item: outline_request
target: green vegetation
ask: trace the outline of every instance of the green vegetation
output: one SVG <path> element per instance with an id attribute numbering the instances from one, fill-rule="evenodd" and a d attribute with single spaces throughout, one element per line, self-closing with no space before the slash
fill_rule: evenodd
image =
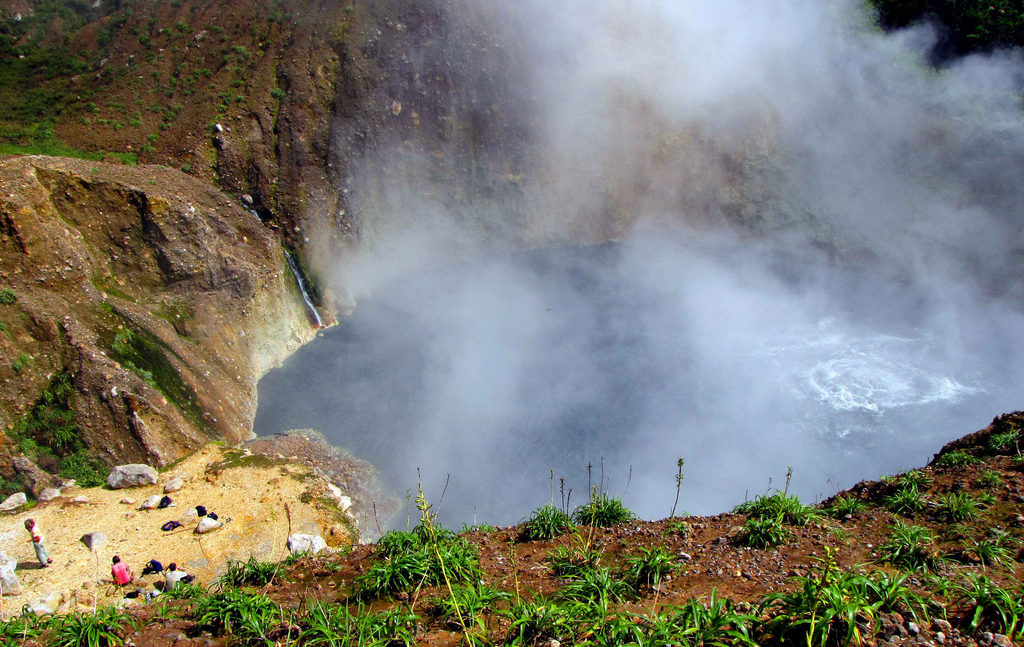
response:
<path id="1" fill-rule="evenodd" d="M 242 641 L 264 642 L 269 640 L 271 632 L 281 623 L 282 617 L 280 608 L 265 595 L 232 590 L 223 593 L 200 599 L 194 612 L 194 618 L 201 627 L 216 636 L 233 635 Z"/>
<path id="2" fill-rule="evenodd" d="M 939 54 L 944 56 L 964 54 L 975 51 L 987 51 L 997 47 L 1024 46 L 1024 6 L 1017 0 L 870 0 L 877 9 L 883 26 L 890 28 L 898 28 L 924 21 L 932 16 L 947 29 Z"/>
<path id="3" fill-rule="evenodd" d="M 924 527 L 907 524 L 897 520 L 891 528 L 888 541 L 879 548 L 879 559 L 910 570 L 926 570 L 935 564 L 936 558 L 931 549 L 935 541 L 935 537 Z"/>
<path id="4" fill-rule="evenodd" d="M 5 305 L 9 305 L 14 304 L 17 300 L 17 296 L 16 292 L 8 288 L 3 288 L 5 289 L 0 290 L 0 304 Z"/>
<path id="5" fill-rule="evenodd" d="M 596 569 L 604 552 L 590 544 L 581 541 L 571 546 L 559 546 L 551 554 L 548 559 L 552 573 L 560 577 L 579 577 L 584 571 Z"/>
<path id="6" fill-rule="evenodd" d="M 813 507 L 802 504 L 797 496 L 789 496 L 784 492 L 777 492 L 770 495 L 759 495 L 752 500 L 739 504 L 733 509 L 734 513 L 747 515 L 753 519 L 780 518 L 780 522 L 803 527 L 820 515 Z"/>
<path id="7" fill-rule="evenodd" d="M 355 615 L 348 606 L 327 604 L 317 600 L 312 603 L 309 614 L 305 620 L 302 635 L 303 644 L 313 647 L 325 646 L 330 647 L 366 646 L 379 647 L 398 645 L 410 647 L 416 643 L 416 629 L 417 617 L 405 607 L 376 612 L 368 612 L 361 606 L 357 607 Z"/>
<path id="8" fill-rule="evenodd" d="M 962 582 L 953 587 L 955 603 L 968 609 L 969 615 L 968 631 L 972 633 L 976 630 L 983 628 L 992 632 L 1005 634 L 1013 641 L 1024 617 L 1024 599 L 1020 594 L 1006 590 L 983 575 L 965 574 Z"/>
<path id="9" fill-rule="evenodd" d="M 546 504 L 533 512 L 529 518 L 521 524 L 519 536 L 522 541 L 549 540 L 555 537 L 572 531 L 575 527 L 569 515 L 552 504 Z"/>
<path id="10" fill-rule="evenodd" d="M 365 597 L 380 597 L 425 586 L 442 586 L 448 578 L 454 583 L 466 583 L 478 580 L 481 573 L 477 549 L 465 539 L 448 530 L 437 528 L 431 529 L 422 523 L 410 532 L 392 531 L 386 534 L 378 541 L 373 562 L 366 572 L 356 578 L 356 588 Z"/>
<path id="11" fill-rule="evenodd" d="M 954 450 L 940 455 L 934 462 L 934 467 L 945 469 L 957 469 L 969 465 L 980 463 L 980 459 L 962 450 Z"/>
<path id="12" fill-rule="evenodd" d="M 594 493 L 588 502 L 576 508 L 572 515 L 572 519 L 576 524 L 600 527 L 609 527 L 632 520 L 636 518 L 633 512 L 623 505 L 621 499 L 612 497 L 602 493 Z"/>
<path id="13" fill-rule="evenodd" d="M 834 518 L 842 520 L 849 516 L 852 517 L 864 511 L 867 507 L 866 502 L 852 495 L 843 495 L 834 498 L 827 508 L 828 514 Z"/>
<path id="14" fill-rule="evenodd" d="M 9 433 L 20 451 L 30 458 L 37 461 L 41 458 L 47 458 L 56 463 L 59 473 L 66 478 L 73 478 L 85 488 L 104 484 L 109 469 L 102 460 L 90 454 L 86 448 L 74 419 L 73 404 L 74 390 L 70 373 L 63 371 L 53 377 L 49 385 L 28 413 L 15 422 L 14 429 Z"/>
<path id="15" fill-rule="evenodd" d="M 50 639 L 47 644 L 57 647 L 112 647 L 123 644 L 127 629 L 135 624 L 135 618 L 126 611 L 120 611 L 110 606 L 98 610 L 95 614 L 87 613 L 76 613 L 65 616 L 58 621 L 56 627 L 50 635 Z"/>
<path id="16" fill-rule="evenodd" d="M 781 545 L 791 538 L 792 532 L 783 524 L 783 515 L 780 513 L 773 517 L 750 517 L 745 521 L 742 533 L 738 536 L 737 540 L 740 545 L 755 548 L 767 548 Z"/>
<path id="17" fill-rule="evenodd" d="M 169 357 L 170 349 L 152 334 L 144 330 L 134 330 L 126 326 L 115 334 L 110 342 L 111 354 L 113 358 L 134 371 L 145 381 L 164 395 L 200 429 L 205 429 L 207 425 L 198 402 L 198 397 L 192 387 L 185 382 Z"/>
<path id="18" fill-rule="evenodd" d="M 988 437 L 986 445 L 988 449 L 996 452 L 1017 451 L 1017 446 L 1021 435 L 1020 431 L 1013 429 L 1003 432 L 995 433 Z"/>
<path id="19" fill-rule="evenodd" d="M 955 492 L 940 496 L 936 513 L 938 518 L 947 522 L 961 522 L 975 519 L 978 515 L 978 508 L 974 499 L 968 494 L 964 492 Z"/>
<path id="20" fill-rule="evenodd" d="M 912 484 L 901 487 L 895 492 L 885 497 L 883 502 L 887 509 L 893 512 L 905 515 L 910 516 L 919 512 L 924 508 L 926 501 L 925 497 L 919 491 L 917 485 Z"/>
<path id="21" fill-rule="evenodd" d="M 677 569 L 674 556 L 662 547 L 641 548 L 638 555 L 628 557 L 626 561 L 625 576 L 635 589 L 646 587 L 655 586 L 660 583 L 663 577 Z"/>
<path id="22" fill-rule="evenodd" d="M 246 562 L 229 561 L 226 571 L 219 579 L 220 585 L 233 587 L 250 586 L 264 586 L 274 581 L 278 576 L 281 568 L 281 564 L 257 561 L 252 555 Z"/>

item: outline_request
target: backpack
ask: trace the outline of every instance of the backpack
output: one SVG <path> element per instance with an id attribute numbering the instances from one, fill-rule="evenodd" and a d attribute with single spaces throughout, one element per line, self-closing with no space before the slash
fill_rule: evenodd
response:
<path id="1" fill-rule="evenodd" d="M 161 526 L 161 530 L 166 531 L 170 531 L 182 526 L 178 521 L 173 520 L 165 523 Z"/>

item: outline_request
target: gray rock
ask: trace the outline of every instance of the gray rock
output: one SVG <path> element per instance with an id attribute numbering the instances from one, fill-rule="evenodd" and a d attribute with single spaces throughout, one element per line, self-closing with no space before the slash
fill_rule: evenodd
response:
<path id="1" fill-rule="evenodd" d="M 78 495 L 71 500 L 75 503 L 82 504 L 89 503 L 90 501 L 89 497 L 85 495 Z"/>
<path id="2" fill-rule="evenodd" d="M 85 534 L 79 539 L 90 551 L 94 552 L 100 548 L 108 542 L 108 540 L 104 533 L 97 531 Z"/>
<path id="3" fill-rule="evenodd" d="M 38 467 L 30 460 L 23 456 L 13 458 L 12 465 L 17 473 L 21 475 L 25 487 L 29 493 L 38 498 L 40 493 L 45 489 L 54 487 L 55 483 L 55 478 Z"/>
<path id="4" fill-rule="evenodd" d="M 1007 635 L 997 633 L 993 635 L 992 643 L 993 647 L 1014 647 L 1012 642 Z"/>
<path id="5" fill-rule="evenodd" d="M 57 591 L 48 594 L 33 601 L 26 605 L 28 611 L 37 615 L 52 614 L 60 605 L 63 600 L 63 596 L 61 592 Z"/>
<path id="6" fill-rule="evenodd" d="M 907 623 L 907 629 L 912 636 L 917 636 L 920 632 L 920 627 L 914 622 L 912 621 Z"/>
<path id="7" fill-rule="evenodd" d="M 215 520 L 208 517 L 202 517 L 196 527 L 193 533 L 200 534 L 205 534 L 223 526 L 223 524 L 219 520 Z"/>
<path id="8" fill-rule="evenodd" d="M 0 552 L 0 586 L 2 586 L 2 595 L 17 595 L 21 593 L 21 584 L 15 572 L 17 561 L 16 559 L 8 558 L 5 553 Z"/>
<path id="9" fill-rule="evenodd" d="M 179 491 L 183 486 L 183 479 L 176 477 L 166 483 L 163 489 L 164 493 L 171 493 Z"/>
<path id="10" fill-rule="evenodd" d="M 40 492 L 38 496 L 38 500 L 42 502 L 46 502 L 51 501 L 61 496 L 61 490 L 54 488 L 45 488 Z"/>
<path id="11" fill-rule="evenodd" d="M 116 466 L 111 472 L 107 479 L 107 485 L 113 489 L 120 489 L 124 488 L 155 484 L 159 475 L 153 467 L 143 464 L 129 464 Z"/>
<path id="12" fill-rule="evenodd" d="M 21 507 L 27 503 L 27 495 L 23 492 L 18 492 L 6 498 L 0 505 L 0 511 L 11 511 Z"/>
<path id="13" fill-rule="evenodd" d="M 289 536 L 287 540 L 287 547 L 291 554 L 300 553 L 316 554 L 328 547 L 326 542 L 320 535 L 302 534 L 297 533 Z"/>
<path id="14" fill-rule="evenodd" d="M 940 645 L 944 645 L 946 641 L 946 636 L 941 630 L 933 634 L 933 638 L 934 642 Z"/>
<path id="15" fill-rule="evenodd" d="M 126 505 L 132 505 L 136 503 L 136 501 L 134 498 L 126 497 L 121 500 L 120 503 Z"/>
<path id="16" fill-rule="evenodd" d="M 155 509 L 157 508 L 162 497 L 159 495 L 152 495 L 145 500 L 141 505 L 140 508 L 144 510 Z"/>

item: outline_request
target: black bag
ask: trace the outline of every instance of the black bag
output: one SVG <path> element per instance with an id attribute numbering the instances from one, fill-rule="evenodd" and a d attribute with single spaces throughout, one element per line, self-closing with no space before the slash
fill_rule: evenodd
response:
<path id="1" fill-rule="evenodd" d="M 172 503 L 172 499 L 168 496 L 164 495 L 160 500 L 157 507 L 161 509 L 168 507 Z"/>
<path id="2" fill-rule="evenodd" d="M 175 520 L 173 520 L 165 523 L 161 526 L 161 530 L 166 531 L 170 531 L 175 529 L 181 527 L 182 524 Z"/>

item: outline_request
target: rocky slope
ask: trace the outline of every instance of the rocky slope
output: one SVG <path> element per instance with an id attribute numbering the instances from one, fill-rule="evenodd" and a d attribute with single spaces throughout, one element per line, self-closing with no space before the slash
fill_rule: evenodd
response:
<path id="1" fill-rule="evenodd" d="M 163 167 L 131 167 L 56 158 L 24 157 L 0 161 L 0 281 L 4 296 L 0 311 L 0 423 L 6 431 L 4 454 L 25 453 L 48 469 L 82 479 L 91 461 L 169 464 L 215 438 L 235 442 L 249 437 L 256 404 L 255 389 L 258 378 L 314 333 L 277 236 L 228 196 L 181 172 Z M 0 467 L 11 480 L 10 460 Z"/>
<path id="2" fill-rule="evenodd" d="M 863 482 L 814 508 L 791 504 L 790 511 L 804 518 L 778 522 L 785 532 L 773 546 L 749 542 L 758 514 L 755 506 L 713 516 L 624 522 L 603 527 L 580 526 L 544 539 L 524 539 L 522 528 L 477 527 L 436 543 L 454 548 L 446 554 L 448 572 L 461 605 L 457 610 L 445 583 L 407 576 L 420 566 L 414 537 L 400 532 L 388 541 L 336 555 L 310 555 L 288 561 L 272 580 L 223 589 L 208 581 L 187 600 L 158 600 L 133 612 L 135 623 L 110 621 L 120 636 L 138 646 L 270 643 L 307 645 L 379 640 L 379 644 L 454 645 L 462 644 L 555 645 L 687 644 L 746 645 L 842 644 L 986 647 L 1017 645 L 1024 599 L 1021 592 L 1024 486 L 1019 445 L 1024 415 L 1019 413 L 997 417 L 990 427 L 946 446 L 927 467 L 875 481 Z M 60 621 L 30 626 L 28 645 L 52 645 Z M 656 584 L 636 573 L 637 560 L 655 553 L 662 555 Z M 464 585 L 458 581 L 459 553 L 479 558 L 480 572 Z M 920 498 L 920 508 L 901 507 L 899 493 L 912 489 Z M 369 588 L 386 580 L 393 583 L 383 594 Z M 13 637 L 22 625 L 15 619 L 8 626 Z M 764 495 L 777 501 L 788 498 L 779 491 Z M 971 502 L 968 510 L 951 504 L 959 499 Z"/>

